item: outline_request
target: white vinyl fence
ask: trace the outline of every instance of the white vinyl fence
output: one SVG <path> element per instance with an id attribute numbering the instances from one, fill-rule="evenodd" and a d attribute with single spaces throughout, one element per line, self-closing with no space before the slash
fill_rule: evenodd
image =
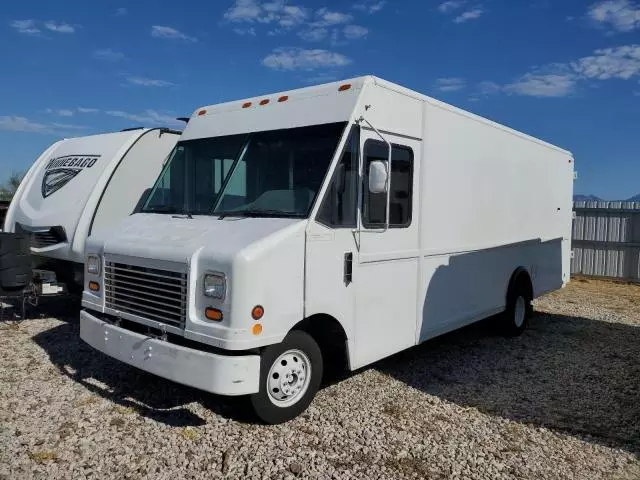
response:
<path id="1" fill-rule="evenodd" d="M 575 217 L 573 223 L 571 273 L 589 276 L 599 276 L 631 281 L 640 282 L 640 202 L 616 202 L 612 201 L 590 202 L 574 202 Z"/>

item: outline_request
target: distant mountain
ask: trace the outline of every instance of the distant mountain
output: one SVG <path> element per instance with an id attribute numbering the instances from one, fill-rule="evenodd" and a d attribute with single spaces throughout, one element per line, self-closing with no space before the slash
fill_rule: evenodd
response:
<path id="1" fill-rule="evenodd" d="M 573 200 L 576 201 L 602 201 L 602 199 L 594 195 L 584 195 L 576 194 L 578 195 L 574 195 Z"/>
<path id="2" fill-rule="evenodd" d="M 628 199 L 627 201 L 631 201 L 640 202 L 640 194 L 638 194 Z"/>

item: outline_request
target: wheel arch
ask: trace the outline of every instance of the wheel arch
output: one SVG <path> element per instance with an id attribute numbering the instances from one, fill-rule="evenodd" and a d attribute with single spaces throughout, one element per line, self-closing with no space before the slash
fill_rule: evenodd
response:
<path id="1" fill-rule="evenodd" d="M 511 276 L 506 293 L 506 302 L 514 290 L 518 285 L 523 284 L 527 290 L 532 301 L 534 297 L 534 292 L 533 283 L 529 272 L 524 266 L 520 266 L 515 269 Z"/>
<path id="2" fill-rule="evenodd" d="M 300 330 L 306 332 L 318 343 L 323 356 L 324 363 L 327 364 L 327 359 L 338 360 L 346 367 L 350 367 L 349 342 L 349 338 L 346 330 L 340 321 L 331 315 L 323 313 L 317 313 L 305 318 L 292 327 L 289 331 Z"/>

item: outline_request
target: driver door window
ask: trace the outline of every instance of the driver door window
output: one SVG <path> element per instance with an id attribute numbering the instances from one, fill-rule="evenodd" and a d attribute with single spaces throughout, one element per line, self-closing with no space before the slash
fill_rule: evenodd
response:
<path id="1" fill-rule="evenodd" d="M 392 149 L 392 167 L 390 205 L 390 228 L 406 228 L 410 226 L 412 213 L 413 154 L 410 148 L 393 144 Z M 384 226 L 386 219 L 386 193 L 374 194 L 369 192 L 368 183 L 368 173 L 371 162 L 378 160 L 386 163 L 388 155 L 388 146 L 383 142 L 376 140 L 367 140 L 364 147 L 363 210 L 363 227 L 374 229 Z"/>

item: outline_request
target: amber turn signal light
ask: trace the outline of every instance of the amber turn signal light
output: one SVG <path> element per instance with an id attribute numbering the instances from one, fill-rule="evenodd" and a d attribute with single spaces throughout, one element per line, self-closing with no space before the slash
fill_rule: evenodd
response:
<path id="1" fill-rule="evenodd" d="M 223 319 L 223 314 L 221 310 L 214 308 L 209 307 L 205 309 L 205 315 L 207 319 L 214 321 L 222 321 Z"/>
<path id="2" fill-rule="evenodd" d="M 92 281 L 90 282 L 89 283 L 89 289 L 94 292 L 99 292 L 100 290 L 100 286 L 98 282 Z"/>
<path id="3" fill-rule="evenodd" d="M 261 324 L 258 323 L 254 325 L 252 329 L 252 333 L 257 336 L 261 334 L 263 330 L 263 328 Z"/>

